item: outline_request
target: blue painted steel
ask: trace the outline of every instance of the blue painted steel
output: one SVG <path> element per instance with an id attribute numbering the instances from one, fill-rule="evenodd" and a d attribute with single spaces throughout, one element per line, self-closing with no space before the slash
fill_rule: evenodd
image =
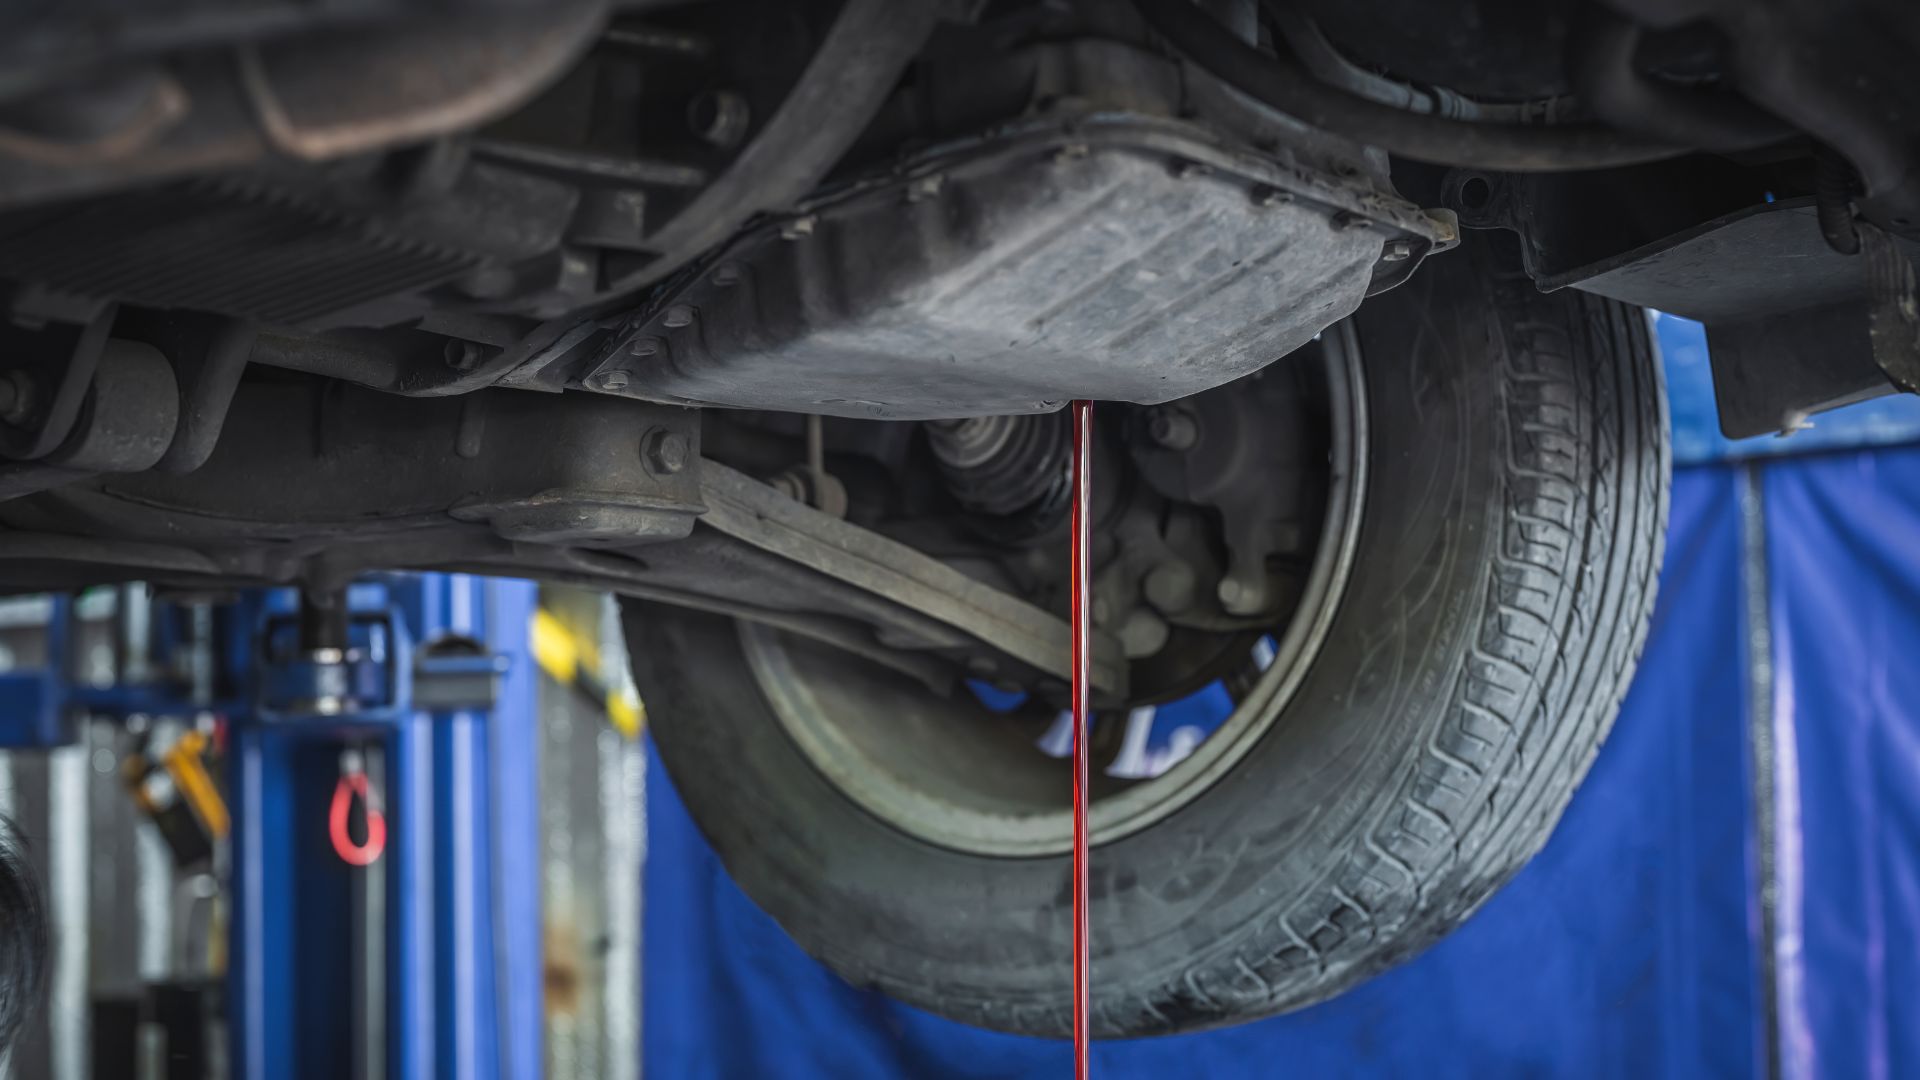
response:
<path id="1" fill-rule="evenodd" d="M 0 748 L 44 748 L 72 744 L 78 733 L 70 721 L 69 679 L 65 677 L 72 608 L 70 596 L 53 596 L 44 638 L 49 662 L 43 667 L 0 674 Z"/>
<path id="2" fill-rule="evenodd" d="M 293 1038 L 298 976 L 290 956 L 298 920 L 291 891 L 293 859 L 300 853 L 311 857 L 311 844 L 299 844 L 288 759 L 291 742 L 280 733 L 265 728 L 239 726 L 229 730 L 230 795 L 232 807 L 229 970 L 231 1059 L 236 1077 L 299 1076 L 297 1049 Z"/>
<path id="3" fill-rule="evenodd" d="M 311 671 L 275 645 L 290 626 L 293 598 L 286 590 L 261 596 L 246 620 L 269 662 L 253 673 L 248 697 L 259 706 L 238 720 L 244 733 L 236 767 L 243 781 L 250 768 L 268 775 L 255 796 L 278 783 L 319 794 L 323 788 L 299 783 L 298 764 L 269 756 L 279 743 L 317 745 L 328 751 L 373 737 L 386 752 L 388 975 L 389 1070 L 399 1080 L 535 1076 L 541 1056 L 537 836 L 531 748 L 536 716 L 525 640 L 536 594 L 533 585 L 458 575 L 422 574 L 378 578 L 349 591 L 351 643 L 379 668 L 376 680 L 362 682 L 364 708 L 349 715 L 300 717 L 284 711 L 285 704 L 313 695 Z M 290 983 L 314 985 L 293 963 L 283 968 L 284 941 L 308 930 L 297 919 L 303 900 L 328 896 L 331 882 L 353 872 L 335 859 L 313 823 L 325 821 L 323 805 L 294 809 L 289 864 L 236 862 L 262 868 L 246 878 L 239 924 L 253 933 L 236 937 L 234 998 L 246 1004 L 246 1023 L 235 1032 L 237 1060 L 274 1077 L 331 1075 L 336 1059 L 316 1042 L 348 1029 L 348 1014 L 336 1008 L 290 1022 L 268 1000 Z M 428 711 L 415 698 L 416 678 L 491 676 L 505 676 L 493 708 Z M 280 914 L 252 910 L 253 898 L 272 904 L 292 867 L 304 895 L 281 900 Z M 428 653 L 426 647 L 449 637 L 480 642 L 485 655 Z M 247 820 L 247 788 L 235 816 Z M 309 999 L 327 993 L 330 983 L 309 991 Z M 503 761 L 494 741 L 509 747 Z"/>
<path id="4" fill-rule="evenodd" d="M 488 730 L 492 751 L 494 868 L 499 887 L 493 936 L 500 950 L 496 962 L 500 982 L 498 1028 L 502 1035 L 502 1076 L 516 1080 L 534 1080 L 544 1074 L 544 968 L 541 903 L 542 873 L 538 778 L 534 763 L 538 760 L 537 683 L 528 637 L 538 598 L 532 589 L 491 589 L 490 594 L 491 645 L 500 653 L 524 659 L 507 667 L 500 686 L 501 702 L 526 702 L 526 708 L 498 709 Z"/>

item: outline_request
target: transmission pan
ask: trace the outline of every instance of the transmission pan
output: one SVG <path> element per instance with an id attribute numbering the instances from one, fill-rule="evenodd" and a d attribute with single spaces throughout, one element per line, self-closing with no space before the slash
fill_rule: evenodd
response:
<path id="1" fill-rule="evenodd" d="M 1077 397 L 1156 403 L 1192 394 L 1240 377 L 1281 357 L 1356 308 L 1371 287 L 1399 280 L 1426 253 L 1452 241 L 1449 223 L 1428 217 L 1363 176 L 1336 178 L 1282 167 L 1271 159 L 1226 151 L 1183 122 L 1144 119 L 1102 120 L 972 141 L 920 159 L 913 167 L 824 196 L 799 215 L 767 221 L 671 285 L 629 324 L 585 380 L 588 387 L 668 402 L 801 411 L 853 417 L 915 419 L 1050 411 Z"/>

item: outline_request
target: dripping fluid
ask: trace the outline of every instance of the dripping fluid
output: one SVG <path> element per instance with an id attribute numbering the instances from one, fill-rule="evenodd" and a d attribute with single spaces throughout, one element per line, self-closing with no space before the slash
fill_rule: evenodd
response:
<path id="1" fill-rule="evenodd" d="M 1070 405 L 1073 428 L 1073 471 L 1070 568 L 1071 612 L 1072 807 L 1073 817 L 1072 890 L 1073 1035 L 1076 1079 L 1085 1080 L 1089 1074 L 1088 807 L 1088 743 L 1087 722 L 1090 664 L 1090 565 L 1091 401 L 1076 400 Z"/>

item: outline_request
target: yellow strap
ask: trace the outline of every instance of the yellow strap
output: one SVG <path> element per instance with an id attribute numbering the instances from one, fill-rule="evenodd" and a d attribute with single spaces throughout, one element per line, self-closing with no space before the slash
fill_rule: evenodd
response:
<path id="1" fill-rule="evenodd" d="M 205 767 L 202 755 L 206 745 L 206 738 L 198 731 L 189 731 L 164 755 L 163 764 L 187 802 L 214 838 L 225 838 L 230 830 L 230 820 L 227 808 Z"/>
<path id="2" fill-rule="evenodd" d="M 621 735 L 630 740 L 637 738 L 644 726 L 646 718 L 645 707 L 631 690 L 625 690 L 608 696 L 607 711 L 609 721 Z"/>
<path id="3" fill-rule="evenodd" d="M 537 664 L 548 676 L 564 686 L 571 686 L 582 672 L 601 676 L 597 643 L 567 625 L 544 607 L 536 607 L 529 630 L 529 647 Z M 605 703 L 607 717 L 612 726 L 628 739 L 637 738 L 645 723 L 645 708 L 630 688 L 609 695 Z"/>
<path id="4" fill-rule="evenodd" d="M 580 668 L 580 651 L 573 635 L 557 618 L 544 608 L 536 608 L 529 631 L 530 648 L 537 665 L 552 678 L 563 685 L 571 685 Z"/>

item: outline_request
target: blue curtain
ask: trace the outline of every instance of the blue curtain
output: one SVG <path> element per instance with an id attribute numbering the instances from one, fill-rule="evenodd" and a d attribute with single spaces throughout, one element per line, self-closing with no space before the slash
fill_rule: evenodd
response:
<path id="1" fill-rule="evenodd" d="M 1772 634 L 1774 769 L 1779 806 L 1771 832 L 1778 854 L 1779 931 L 1775 943 L 1783 1076 L 1880 1078 L 1920 1076 L 1920 449 L 1831 454 L 1769 466 L 1763 473 Z"/>

